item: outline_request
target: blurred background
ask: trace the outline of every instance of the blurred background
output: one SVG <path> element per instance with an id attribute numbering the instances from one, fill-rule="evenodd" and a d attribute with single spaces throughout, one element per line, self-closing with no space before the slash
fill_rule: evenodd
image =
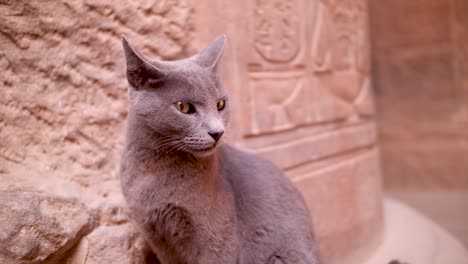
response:
<path id="1" fill-rule="evenodd" d="M 127 104 L 127 85 L 120 35 L 124 34 L 132 45 L 152 59 L 172 60 L 194 55 L 222 32 L 229 38 L 222 59 L 221 76 L 231 96 L 232 118 L 226 141 L 239 147 L 259 154 L 275 162 L 301 190 L 311 211 L 323 263 L 387 263 L 394 259 L 412 263 L 464 263 L 447 261 L 468 245 L 468 0 L 290 0 L 223 1 L 219 0 L 142 0 L 114 2 L 107 0 L 0 0 L 0 212 L 7 217 L 0 219 L 0 228 L 6 236 L 0 236 L 0 263 L 17 263 L 20 259 L 34 262 L 93 263 L 141 263 L 147 258 L 143 243 L 129 221 L 119 183 L 119 156 L 123 144 Z M 409 245 L 402 242 L 416 237 L 421 239 L 409 248 L 381 251 L 386 245 Z M 450 258 L 431 257 L 427 262 L 410 261 L 421 258 L 419 251 Z M 372 262 L 376 254 L 386 255 L 378 262 Z M 70 208 L 64 216 L 62 208 Z"/>
<path id="2" fill-rule="evenodd" d="M 468 246 L 468 148 L 468 15 L 468 2 L 463 0 L 444 1 L 436 0 L 425 0 L 421 1 L 370 1 L 370 14 L 373 86 L 375 90 L 381 154 L 381 164 L 384 187 L 389 194 L 413 206 L 446 228 Z"/>

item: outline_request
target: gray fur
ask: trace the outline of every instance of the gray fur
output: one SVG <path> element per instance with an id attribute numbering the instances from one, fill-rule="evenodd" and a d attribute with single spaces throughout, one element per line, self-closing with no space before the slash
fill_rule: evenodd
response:
<path id="1" fill-rule="evenodd" d="M 218 37 L 212 44 L 196 56 L 182 60 L 169 62 L 153 61 L 138 53 L 122 38 L 127 64 L 127 78 L 129 82 L 130 102 L 125 146 L 121 166 L 121 184 L 133 219 L 162 264 L 170 263 L 213 264 L 223 263 L 250 264 L 294 263 L 317 264 L 309 214 L 302 197 L 285 176 L 272 163 L 254 155 L 243 152 L 214 139 L 209 132 L 222 132 L 229 118 L 229 103 L 227 95 L 216 74 L 216 67 L 224 45 L 224 35 Z M 173 104 L 179 101 L 192 103 L 197 111 L 192 114 L 181 113 Z M 220 98 L 226 99 L 226 107 L 220 111 L 215 107 Z"/>

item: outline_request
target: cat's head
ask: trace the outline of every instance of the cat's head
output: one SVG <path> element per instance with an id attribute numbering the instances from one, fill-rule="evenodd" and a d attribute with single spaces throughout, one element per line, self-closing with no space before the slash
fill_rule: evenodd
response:
<path id="1" fill-rule="evenodd" d="M 178 151 L 190 153 L 196 156 L 204 156 L 211 155 L 219 144 L 229 117 L 229 104 L 227 95 L 217 76 L 217 66 L 224 46 L 225 36 L 221 35 L 214 40 L 210 45 L 198 54 L 186 59 L 175 61 L 156 61 L 149 59 L 132 48 L 123 36 L 122 41 L 126 59 L 127 69 L 126 73 L 130 88 L 130 113 L 134 114 L 141 126 L 153 133 L 160 147 L 168 151 Z"/>

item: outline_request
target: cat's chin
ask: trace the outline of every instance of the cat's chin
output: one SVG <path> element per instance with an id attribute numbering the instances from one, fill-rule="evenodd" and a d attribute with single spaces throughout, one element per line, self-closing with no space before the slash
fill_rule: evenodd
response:
<path id="1" fill-rule="evenodd" d="M 208 157 L 214 154 L 215 153 L 218 146 L 219 145 L 214 145 L 213 147 L 197 150 L 192 150 L 191 153 L 196 157 L 205 158 L 203 157 Z"/>

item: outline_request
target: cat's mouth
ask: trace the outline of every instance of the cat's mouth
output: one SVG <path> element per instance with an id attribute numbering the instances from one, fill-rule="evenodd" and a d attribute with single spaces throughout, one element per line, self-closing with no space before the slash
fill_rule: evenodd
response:
<path id="1" fill-rule="evenodd" d="M 220 144 L 213 144 L 212 146 L 208 146 L 208 147 L 192 149 L 191 152 L 196 156 L 204 157 L 212 155 L 215 151 L 217 147 Z"/>
<path id="2" fill-rule="evenodd" d="M 209 147 L 196 150 L 199 152 L 205 152 L 213 150 L 215 147 L 216 146 L 211 146 L 213 147 Z"/>
<path id="3" fill-rule="evenodd" d="M 183 141 L 184 144 L 181 148 L 182 150 L 191 154 L 197 157 L 206 157 L 211 155 L 215 152 L 217 148 L 221 143 L 220 139 L 219 141 L 210 140 L 210 138 L 189 137 L 185 137 Z"/>

